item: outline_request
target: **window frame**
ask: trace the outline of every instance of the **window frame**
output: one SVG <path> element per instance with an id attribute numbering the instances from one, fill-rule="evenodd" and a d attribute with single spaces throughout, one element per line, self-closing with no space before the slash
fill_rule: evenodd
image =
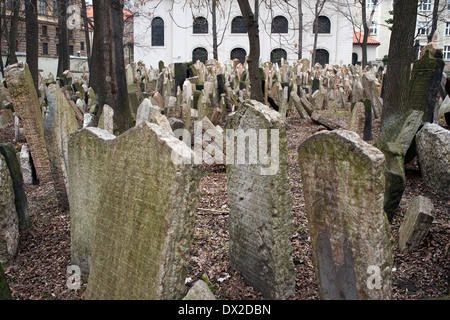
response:
<path id="1" fill-rule="evenodd" d="M 421 11 L 431 11 L 432 7 L 432 1 L 430 0 L 419 0 L 419 6 L 418 10 Z"/>
<path id="2" fill-rule="evenodd" d="M 195 17 L 193 23 L 193 34 L 208 34 L 209 32 L 209 24 L 208 20 L 205 17 L 201 16 L 197 16 L 199 17 Z M 197 23 L 195 22 L 198 20 L 203 20 L 203 22 Z M 206 26 L 206 30 L 204 29 Z"/>
<path id="3" fill-rule="evenodd" d="M 201 47 L 195 47 L 192 51 L 192 62 L 195 63 L 198 61 L 205 63 L 208 59 L 209 53 L 207 49 L 203 47 L 199 46 Z M 205 61 L 203 61 L 200 59 L 194 59 L 194 56 L 196 51 L 203 51 L 201 52 L 206 53 Z"/>
<path id="4" fill-rule="evenodd" d="M 443 52 L 443 59 L 446 60 L 450 60 L 450 45 L 444 45 Z"/>
<path id="5" fill-rule="evenodd" d="M 237 16 L 233 18 L 231 22 L 231 34 L 247 34 L 247 30 L 243 16 Z M 240 20 L 240 22 L 237 26 L 236 24 L 236 20 L 237 21 Z M 239 27 L 241 28 L 237 31 L 236 31 L 235 27 Z M 245 29 L 245 33 L 244 31 Z"/>
<path id="6" fill-rule="evenodd" d="M 247 50 L 243 49 L 245 48 L 239 47 L 235 47 L 237 48 L 233 48 L 230 52 L 230 60 L 237 59 L 239 60 L 242 65 L 245 61 L 247 54 Z M 237 52 L 238 50 L 244 53 L 244 61 L 242 61 L 238 57 L 234 57 L 233 59 L 233 52 Z"/>
<path id="7" fill-rule="evenodd" d="M 287 61 L 287 52 L 285 49 L 281 48 L 275 48 L 271 50 L 270 55 L 270 62 L 273 64 L 277 63 L 279 66 L 281 62 L 281 57 L 282 58 Z M 280 58 L 275 60 L 274 57 L 274 56 L 276 52 L 283 52 L 283 54 Z"/>
<path id="8" fill-rule="evenodd" d="M 320 15 L 318 18 L 318 25 L 319 31 L 318 29 L 318 34 L 331 34 L 332 29 L 331 24 L 331 19 L 324 15 Z M 320 19 L 326 18 L 328 23 L 329 32 L 325 32 L 321 31 L 321 27 L 324 25 L 321 26 Z M 315 34 L 315 25 L 313 25 L 313 34 Z"/>
<path id="9" fill-rule="evenodd" d="M 165 24 L 164 20 L 160 17 L 155 17 L 152 19 L 151 26 L 151 46 L 154 47 L 164 47 L 165 45 Z M 157 39 L 158 34 L 155 34 L 155 28 L 160 32 L 159 37 L 161 38 Z M 157 22 L 161 22 L 163 24 L 157 25 L 153 25 Z"/>
<path id="10" fill-rule="evenodd" d="M 275 16 L 272 20 L 271 27 L 271 33 L 274 34 L 285 34 L 289 33 L 289 22 L 287 18 L 281 15 L 277 15 L 279 16 Z M 278 27 L 275 27 L 275 23 L 277 19 L 280 23 L 282 21 L 284 25 L 283 24 L 282 28 Z M 279 29 L 282 29 L 280 32 Z"/>

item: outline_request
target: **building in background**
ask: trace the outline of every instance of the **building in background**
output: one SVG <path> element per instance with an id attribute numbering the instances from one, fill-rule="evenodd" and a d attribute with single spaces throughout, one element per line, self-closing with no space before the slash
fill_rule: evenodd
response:
<path id="1" fill-rule="evenodd" d="M 163 61 L 166 65 L 170 63 L 213 59 L 213 23 L 211 8 L 200 6 L 188 6 L 183 2 L 176 2 L 168 0 L 146 1 L 144 6 L 138 8 L 134 21 L 134 39 L 135 61 L 142 61 L 148 66 L 158 67 L 159 61 Z M 297 8 L 297 1 L 280 1 L 269 9 L 264 4 L 260 4 L 259 23 L 261 54 L 261 62 L 269 61 L 276 62 L 283 58 L 291 63 L 298 60 L 299 42 L 299 16 Z M 327 2 L 319 17 L 318 38 L 316 50 L 316 62 L 334 64 L 350 64 L 352 60 L 353 33 L 351 23 L 341 15 L 337 14 L 333 5 Z M 220 62 L 235 58 L 244 61 L 249 52 L 249 43 L 245 26 L 237 1 L 218 1 L 217 16 L 217 22 L 218 58 Z M 301 48 L 303 58 L 311 60 L 314 40 L 313 25 L 315 0 L 303 0 L 303 44 Z"/>
<path id="2" fill-rule="evenodd" d="M 38 17 L 39 39 L 39 70 L 42 77 L 47 77 L 49 73 L 56 75 L 58 62 L 59 40 L 58 16 L 56 10 L 58 1 L 38 0 Z M 87 68 L 87 58 L 85 34 L 81 24 L 80 28 L 75 28 L 69 31 L 69 47 L 71 58 L 71 71 L 75 73 L 81 72 L 83 67 Z M 20 1 L 21 5 L 20 11 L 16 45 L 17 49 L 16 54 L 19 61 L 26 61 L 26 38 L 25 15 L 24 1 Z M 5 37 L 5 32 L 2 32 L 1 39 L 2 43 L 1 50 L 4 65 L 5 65 L 9 49 L 8 42 Z M 6 18 L 8 22 L 11 20 L 13 1 L 9 0 L 5 2 L 6 4 Z M 72 1 L 73 4 L 81 7 L 78 1 Z"/>

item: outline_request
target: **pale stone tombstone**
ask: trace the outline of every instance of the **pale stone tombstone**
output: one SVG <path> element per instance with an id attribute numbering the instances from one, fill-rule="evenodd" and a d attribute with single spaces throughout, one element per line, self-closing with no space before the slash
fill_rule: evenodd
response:
<path id="1" fill-rule="evenodd" d="M 17 253 L 19 240 L 19 223 L 15 205 L 15 197 L 13 187 L 13 185 L 10 174 L 5 158 L 0 153 L 0 265 L 10 265 L 13 261 Z"/>
<path id="2" fill-rule="evenodd" d="M 240 272 L 246 281 L 256 289 L 261 291 L 264 297 L 271 299 L 288 299 L 293 296 L 295 284 L 294 269 L 292 257 L 292 247 L 289 240 L 292 230 L 291 210 L 292 202 L 289 185 L 286 129 L 280 114 L 263 104 L 253 100 L 246 100 L 234 115 L 229 117 L 227 134 L 235 135 L 227 137 L 227 141 L 234 141 L 237 134 L 237 143 L 231 145 L 227 144 L 227 179 L 229 208 L 230 259 L 232 267 Z M 249 134 L 248 148 L 241 149 L 240 142 L 244 134 Z M 261 157 L 261 153 L 265 154 L 270 153 L 270 161 Z M 259 135 L 259 146 L 256 145 L 255 135 Z M 259 159 L 254 158 L 259 152 Z M 261 143 L 267 144 L 265 149 Z"/>
<path id="3" fill-rule="evenodd" d="M 450 198 L 450 131 L 436 124 L 426 123 L 416 135 L 415 139 L 418 159 L 423 180 L 430 187 L 440 196 L 447 199 Z"/>
<path id="4" fill-rule="evenodd" d="M 201 165 L 191 164 L 193 153 L 184 143 L 156 124 L 144 122 L 105 144 L 105 151 L 101 157 L 102 163 L 95 166 L 100 169 L 91 182 L 98 194 L 91 187 L 77 192 L 80 197 L 92 196 L 93 207 L 84 206 L 94 217 L 95 232 L 93 237 L 89 279 L 85 299 L 90 300 L 102 300 L 143 299 L 147 300 L 180 299 L 184 296 L 185 284 L 191 244 L 194 231 L 195 211 L 200 192 Z M 81 151 L 76 151 L 82 156 L 84 144 L 75 142 L 83 136 L 84 129 L 72 136 L 71 141 L 75 148 L 77 143 Z M 78 163 L 71 161 L 73 166 L 82 166 L 86 161 Z M 80 173 L 84 175 L 93 173 L 90 168 L 83 174 L 81 168 Z M 70 198 L 77 197 L 77 193 L 71 194 Z"/>
<path id="5" fill-rule="evenodd" d="M 145 98 L 139 106 L 137 110 L 136 119 L 136 127 L 140 124 L 145 121 L 151 121 L 155 120 L 157 115 L 161 113 L 161 109 L 157 106 L 152 104 L 151 100 L 147 98 Z"/>
<path id="6" fill-rule="evenodd" d="M 107 174 L 105 169 L 107 159 L 105 158 L 107 145 L 108 141 L 115 139 L 115 136 L 102 129 L 95 127 L 88 127 L 73 134 L 69 141 L 68 165 L 69 177 L 69 195 L 71 226 L 71 263 L 80 267 L 82 273 L 89 273 L 89 269 L 91 257 L 91 249 L 94 233 L 95 216 L 100 209 L 101 204 L 98 199 L 101 192 L 101 181 Z"/>
<path id="7" fill-rule="evenodd" d="M 6 80 L 8 87 L 14 106 L 16 114 L 20 118 L 22 125 L 25 130 L 25 134 L 29 150 L 32 156 L 35 169 L 38 180 L 43 183 L 50 182 L 52 178 L 50 170 L 50 165 L 44 137 L 43 118 L 38 97 L 28 65 L 21 62 L 8 66 L 5 71 Z"/>
<path id="8" fill-rule="evenodd" d="M 33 173 L 33 166 L 31 160 L 31 158 L 27 144 L 23 144 L 21 148 L 20 156 L 19 160 L 20 164 L 20 169 L 22 173 L 24 185 L 31 185 L 35 183 L 35 181 Z"/>
<path id="9" fill-rule="evenodd" d="M 391 271 L 393 263 L 392 248 L 393 242 L 389 223 L 383 209 L 384 181 L 384 155 L 376 148 L 366 143 L 354 132 L 343 130 L 323 131 L 312 136 L 300 145 L 298 152 L 305 201 L 305 205 L 313 251 L 313 257 L 321 298 L 326 299 L 388 299 L 392 298 L 391 285 Z M 375 272 L 379 275 L 373 282 L 370 276 Z"/>
<path id="10" fill-rule="evenodd" d="M 364 135 L 365 115 L 365 108 L 364 103 L 360 102 L 357 102 L 354 106 L 352 111 L 351 112 L 348 129 L 355 132 L 356 132 L 362 139 Z"/>
<path id="11" fill-rule="evenodd" d="M 51 84 L 48 86 L 47 99 L 47 110 L 44 119 L 44 131 L 46 146 L 48 153 L 50 165 L 50 169 L 52 174 L 54 185 L 60 207 L 62 211 L 66 211 L 69 207 L 67 194 L 68 190 L 68 142 L 70 134 L 78 130 L 78 122 L 75 113 L 64 95 L 56 84 Z"/>
<path id="12" fill-rule="evenodd" d="M 113 108 L 106 104 L 103 107 L 102 113 L 100 117 L 98 122 L 98 126 L 99 128 L 107 131 L 111 134 L 113 134 L 114 126 L 114 112 Z"/>
<path id="13" fill-rule="evenodd" d="M 399 249 L 402 251 L 406 249 L 413 250 L 419 248 L 428 233 L 434 218 L 433 215 L 434 205 L 430 199 L 419 195 L 412 200 L 405 214 L 405 216 L 399 230 Z"/>

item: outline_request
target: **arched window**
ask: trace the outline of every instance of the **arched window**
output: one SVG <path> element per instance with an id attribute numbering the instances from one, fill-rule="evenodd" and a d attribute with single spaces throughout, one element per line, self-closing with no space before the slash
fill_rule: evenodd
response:
<path id="1" fill-rule="evenodd" d="M 208 59 L 208 51 L 204 48 L 201 47 L 193 49 L 192 58 L 193 63 L 199 61 L 203 63 L 205 63 Z"/>
<path id="2" fill-rule="evenodd" d="M 288 21 L 285 17 L 281 16 L 276 16 L 272 21 L 271 33 L 288 33 Z"/>
<path id="3" fill-rule="evenodd" d="M 331 22 L 329 18 L 325 16 L 319 16 L 318 19 L 318 33 L 321 34 L 330 34 L 331 32 Z M 313 33 L 315 33 L 315 24 L 313 28 Z"/>
<path id="4" fill-rule="evenodd" d="M 161 17 L 157 17 L 152 20 L 151 27 L 152 28 L 151 33 L 151 38 L 152 46 L 164 46 L 164 21 Z"/>
<path id="5" fill-rule="evenodd" d="M 196 34 L 207 34 L 208 32 L 208 22 L 206 18 L 202 17 L 197 17 L 194 19 L 193 28 L 193 33 Z"/>
<path id="6" fill-rule="evenodd" d="M 231 33 L 247 33 L 247 30 L 245 24 L 244 18 L 242 16 L 238 16 L 234 18 L 233 19 L 231 23 Z"/>
<path id="7" fill-rule="evenodd" d="M 358 54 L 354 52 L 352 54 L 352 64 L 355 65 L 357 64 L 358 60 Z"/>
<path id="8" fill-rule="evenodd" d="M 247 54 L 245 49 L 241 48 L 236 48 L 231 51 L 230 58 L 231 60 L 236 59 L 238 59 L 242 65 L 243 64 L 244 64 L 246 57 Z"/>
<path id="9" fill-rule="evenodd" d="M 327 50 L 321 49 L 317 49 L 315 53 L 315 58 L 314 65 L 315 63 L 319 63 L 323 66 L 325 66 L 327 64 L 329 64 L 329 54 Z"/>
<path id="10" fill-rule="evenodd" d="M 270 60 L 273 64 L 276 63 L 280 64 L 282 58 L 285 60 L 287 60 L 287 52 L 283 49 L 280 48 L 272 50 Z"/>

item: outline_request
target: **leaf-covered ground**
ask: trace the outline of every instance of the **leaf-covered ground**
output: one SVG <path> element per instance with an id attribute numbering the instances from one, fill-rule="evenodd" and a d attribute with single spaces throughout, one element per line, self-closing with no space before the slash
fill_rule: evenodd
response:
<path id="1" fill-rule="evenodd" d="M 399 300 L 438 298 L 449 295 L 450 201 L 445 201 L 436 196 L 422 181 L 416 161 L 406 166 L 407 184 L 400 206 L 391 226 L 394 240 L 393 298 Z M 67 268 L 70 264 L 70 221 L 69 212 L 63 212 L 59 210 L 52 184 L 30 186 L 26 187 L 30 213 L 33 224 L 31 228 L 21 233 L 19 251 L 14 264 L 8 267 L 5 271 L 14 298 L 20 300 L 34 300 L 57 299 L 66 300 L 83 299 L 88 279 L 83 276 L 81 290 L 69 290 L 67 286 Z M 195 230 L 187 281 L 187 290 L 198 279 L 207 277 L 211 288 L 217 299 L 250 300 L 262 299 L 261 294 L 245 283 L 241 275 L 229 266 L 228 211 L 226 177 L 226 167 L 217 165 L 211 166 L 204 165 L 201 183 L 202 194 L 197 211 Z M 306 216 L 305 212 L 297 153 L 297 148 L 308 136 L 324 128 L 307 120 L 301 119 L 295 114 L 288 117 L 288 143 L 290 164 L 289 173 L 293 203 L 292 214 L 293 228 L 291 238 L 296 279 L 295 300 L 312 300 L 319 299 L 316 277 L 314 271 Z M 398 251 L 398 230 L 411 199 L 418 195 L 428 196 L 433 202 L 435 207 L 435 217 L 431 228 L 422 247 L 414 252 L 402 253 Z M 0 142 L 13 141 L 12 126 L 0 130 Z M 345 112 L 338 115 L 327 114 L 346 127 L 347 117 Z M 374 141 L 378 128 L 376 120 L 374 126 Z"/>

